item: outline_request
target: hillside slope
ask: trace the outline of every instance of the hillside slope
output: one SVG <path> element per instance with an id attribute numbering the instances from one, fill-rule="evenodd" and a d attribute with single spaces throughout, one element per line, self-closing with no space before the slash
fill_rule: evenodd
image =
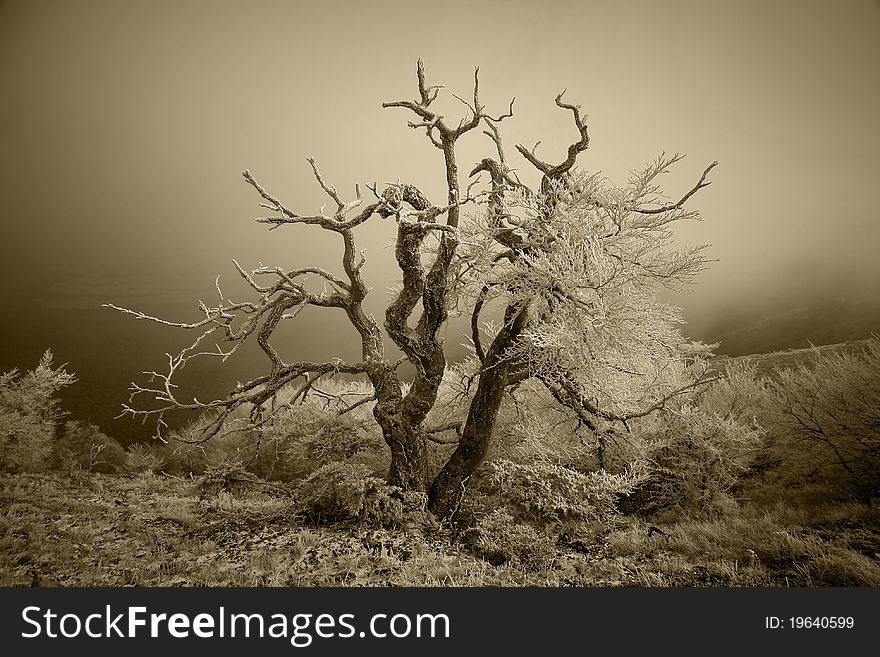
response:
<path id="1" fill-rule="evenodd" d="M 713 370 L 723 372 L 729 363 L 743 363 L 755 366 L 757 377 L 772 377 L 777 370 L 793 368 L 800 364 L 808 365 L 818 354 L 839 353 L 851 354 L 866 350 L 869 340 L 865 339 L 810 347 L 811 348 L 792 349 L 740 356 L 717 355 L 711 362 Z"/>

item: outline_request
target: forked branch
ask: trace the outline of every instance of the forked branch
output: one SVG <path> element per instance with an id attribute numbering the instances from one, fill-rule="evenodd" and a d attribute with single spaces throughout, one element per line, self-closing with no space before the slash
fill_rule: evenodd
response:
<path id="1" fill-rule="evenodd" d="M 718 161 L 713 161 L 704 171 L 696 184 L 675 203 L 661 206 L 662 207 L 648 209 L 636 208 L 635 212 L 646 215 L 655 214 L 660 214 L 673 211 L 679 209 L 685 204 L 688 199 L 701 189 L 710 185 L 711 181 L 707 182 L 706 179 L 709 173 L 714 167 L 718 165 Z"/>
<path id="2" fill-rule="evenodd" d="M 307 159 L 320 186 L 336 205 L 336 211 L 331 215 L 325 214 L 323 205 L 317 215 L 301 215 L 288 208 L 278 199 L 269 193 L 254 177 L 248 169 L 242 174 L 245 179 L 260 195 L 266 202 L 260 206 L 277 212 L 278 216 L 257 218 L 256 222 L 271 224 L 273 229 L 285 224 L 293 224 L 297 223 L 317 225 L 325 229 L 340 232 L 354 228 L 367 220 L 384 205 L 381 199 L 365 208 L 354 217 L 348 218 L 349 213 L 363 203 L 359 186 L 356 185 L 356 197 L 353 201 L 346 203 L 341 200 L 335 187 L 326 182 L 319 170 L 315 158 L 310 156 Z"/>
<path id="3" fill-rule="evenodd" d="M 575 125 L 581 138 L 569 146 L 566 159 L 556 165 L 552 165 L 539 159 L 535 154 L 538 143 L 531 151 L 519 143 L 516 147 L 523 157 L 544 174 L 542 187 L 548 182 L 559 178 L 572 169 L 576 162 L 577 156 L 582 152 L 588 149 L 590 141 L 587 124 L 580 111 L 580 106 L 566 103 L 562 101 L 565 89 L 556 97 L 555 102 L 558 107 L 571 111 Z"/>

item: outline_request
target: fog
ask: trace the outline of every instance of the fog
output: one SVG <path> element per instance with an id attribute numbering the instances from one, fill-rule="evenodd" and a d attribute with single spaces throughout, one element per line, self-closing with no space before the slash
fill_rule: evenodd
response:
<path id="1" fill-rule="evenodd" d="M 579 164 L 619 180 L 663 151 L 688 154 L 663 184 L 671 197 L 686 192 L 709 162 L 719 160 L 710 186 L 691 199 L 704 218 L 677 231 L 681 243 L 710 243 L 713 262 L 690 295 L 671 298 L 684 309 L 690 337 L 720 343 L 720 352 L 739 353 L 861 338 L 880 329 L 880 230 L 876 194 L 880 171 L 880 8 L 869 0 L 761 2 L 446 2 L 441 6 L 407 2 L 7 2 L 0 3 L 0 201 L 4 223 L 0 315 L 0 370 L 33 366 L 47 347 L 81 379 L 66 399 L 75 416 L 91 419 L 117 437 L 143 436 L 143 430 L 111 419 L 139 371 L 158 368 L 189 336 L 99 308 L 109 302 L 183 321 L 198 318 L 197 299 L 212 300 L 216 275 L 233 297 L 245 295 L 232 264 L 322 265 L 339 271 L 337 243 L 313 226 L 286 227 L 272 232 L 251 220 L 262 213 L 255 193 L 239 175 L 245 167 L 289 206 L 311 214 L 326 202 L 304 158 L 314 154 L 326 178 L 353 199 L 354 185 L 400 179 L 416 184 L 438 203 L 444 199 L 441 156 L 400 110 L 382 110 L 382 101 L 415 98 L 415 59 L 424 59 L 429 80 L 465 97 L 470 92 L 474 66 L 480 66 L 481 98 L 491 112 L 502 112 L 516 95 L 515 118 L 503 124 L 512 162 L 513 144 L 538 142 L 545 160 L 561 159 L 572 134 L 569 115 L 552 105 L 559 90 L 588 113 L 592 143 Z M 311 313 L 289 332 L 286 345 L 294 357 L 357 356 L 353 333 L 333 311 Z M 365 275 L 373 289 L 370 310 L 378 313 L 397 274 L 390 246 L 394 225 L 377 219 L 360 228 L 357 237 L 368 258 Z M 249 351 L 227 369 L 199 374 L 213 395 L 263 364 Z M 475 133 L 458 154 L 463 172 L 489 152 L 490 141 Z M 460 326 L 446 331 L 449 345 L 462 343 Z M 455 117 L 464 107 L 447 94 L 448 114 Z"/>

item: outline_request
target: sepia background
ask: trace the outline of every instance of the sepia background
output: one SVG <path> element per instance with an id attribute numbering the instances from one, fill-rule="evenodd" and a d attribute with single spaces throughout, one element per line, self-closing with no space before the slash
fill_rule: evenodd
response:
<path id="1" fill-rule="evenodd" d="M 733 355 L 864 338 L 880 328 L 880 222 L 877 193 L 880 176 L 880 6 L 871 0 L 742 2 L 646 1 L 320 2 L 52 2 L 0 1 L 0 211 L 3 221 L 0 285 L 0 371 L 32 367 L 47 347 L 79 377 L 64 397 L 68 408 L 123 441 L 148 435 L 149 429 L 114 417 L 139 371 L 163 368 L 165 358 L 193 337 L 100 307 L 109 302 L 181 322 L 198 319 L 197 300 L 214 301 L 216 275 L 231 298 L 245 296 L 231 260 L 250 268 L 262 264 L 337 266 L 337 244 L 314 227 L 294 226 L 271 232 L 251 220 L 262 213 L 255 192 L 239 175 L 245 167 L 290 207 L 313 214 L 325 201 L 304 158 L 314 154 L 326 178 L 352 199 L 355 185 L 400 179 L 416 184 L 438 203 L 444 196 L 442 157 L 421 132 L 407 129 L 407 112 L 380 108 L 383 101 L 414 98 L 416 59 L 424 60 L 429 81 L 466 97 L 479 65 L 482 100 L 491 113 L 501 113 L 515 95 L 514 118 L 503 123 L 512 165 L 519 166 L 512 145 L 542 143 L 538 154 L 555 161 L 573 137 L 570 115 L 552 104 L 561 89 L 588 114 L 592 144 L 579 163 L 619 181 L 663 151 L 688 156 L 663 182 L 671 197 L 689 189 L 708 163 L 718 160 L 711 185 L 692 200 L 705 219 L 677 231 L 682 243 L 710 243 L 713 262 L 690 295 L 670 298 L 684 309 L 689 337 L 720 344 L 719 352 Z M 305 315 L 286 335 L 287 357 L 357 356 L 353 331 L 326 310 Z M 397 272 L 389 246 L 394 226 L 376 219 L 359 229 L 373 311 L 378 313 Z M 264 366 L 259 354 L 244 352 L 228 368 L 191 371 L 195 387 L 215 395 Z M 463 171 L 490 151 L 490 140 L 474 134 L 458 156 Z M 453 322 L 446 333 L 449 345 L 464 342 L 464 329 Z M 460 115 L 465 107 L 446 94 L 447 116 Z"/>

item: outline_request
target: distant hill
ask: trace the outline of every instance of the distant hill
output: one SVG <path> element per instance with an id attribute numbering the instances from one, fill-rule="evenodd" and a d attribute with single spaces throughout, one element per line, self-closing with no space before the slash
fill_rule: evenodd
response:
<path id="1" fill-rule="evenodd" d="M 723 373 L 729 363 L 745 363 L 755 366 L 758 377 L 770 377 L 779 369 L 793 368 L 800 364 L 808 364 L 815 358 L 817 353 L 842 353 L 851 354 L 866 350 L 869 340 L 865 339 L 798 349 L 790 349 L 766 353 L 735 356 L 719 355 L 711 360 L 712 369 Z"/>
<path id="2" fill-rule="evenodd" d="M 853 298 L 827 296 L 814 298 L 766 301 L 750 306 L 745 303 L 737 307 L 718 310 L 711 321 L 704 321 L 700 327 L 695 329 L 690 337 L 709 343 L 720 343 L 716 353 L 732 356 L 740 356 L 806 348 L 812 345 L 831 345 L 861 341 L 876 333 L 880 333 L 880 300 L 869 297 Z"/>

